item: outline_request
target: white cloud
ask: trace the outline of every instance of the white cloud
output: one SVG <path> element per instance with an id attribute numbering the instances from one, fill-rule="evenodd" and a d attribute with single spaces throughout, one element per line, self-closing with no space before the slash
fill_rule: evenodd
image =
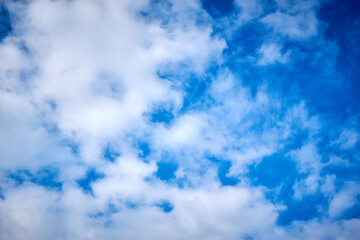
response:
<path id="1" fill-rule="evenodd" d="M 326 220 L 322 221 L 313 220 L 308 222 L 296 222 L 290 226 L 286 229 L 287 231 L 282 233 L 283 238 L 278 239 L 304 239 L 308 240 L 321 239 L 343 239 L 356 240 L 358 235 L 360 234 L 359 228 L 360 224 L 360 220 L 356 219 L 352 219 L 350 220 L 345 220 L 334 222 Z"/>
<path id="2" fill-rule="evenodd" d="M 290 53 L 288 50 L 284 55 L 281 51 L 281 46 L 278 44 L 272 43 L 268 43 L 270 44 L 263 44 L 258 51 L 260 58 L 258 61 L 258 65 L 264 65 L 273 64 L 277 62 L 284 63 L 288 61 Z"/>
<path id="3" fill-rule="evenodd" d="M 350 164 L 348 160 L 340 158 L 340 157 L 335 156 L 331 156 L 329 160 L 325 165 L 333 165 L 338 166 L 340 165 L 345 166 L 349 166 Z"/>
<path id="4" fill-rule="evenodd" d="M 239 8 L 238 21 L 241 24 L 243 24 L 251 20 L 259 17 L 263 12 L 263 5 L 261 1 L 259 0 L 250 1 L 240 0 L 236 0 L 235 3 L 235 5 Z"/>
<path id="5" fill-rule="evenodd" d="M 355 146 L 360 138 L 360 136 L 358 132 L 354 129 L 344 129 L 341 133 L 341 134 L 337 140 L 332 143 L 335 144 L 339 145 L 341 149 L 349 149 Z"/>
<path id="6" fill-rule="evenodd" d="M 335 175 L 326 175 L 321 186 L 321 192 L 326 196 L 330 196 L 334 194 L 336 189 L 335 183 L 336 177 Z"/>
<path id="7" fill-rule="evenodd" d="M 266 232 L 271 231 L 277 216 L 276 209 L 273 205 L 265 201 L 258 190 L 250 190 L 244 186 L 235 188 L 210 186 L 206 189 L 185 189 L 171 188 L 160 185 L 154 186 L 147 183 L 149 190 L 148 195 L 144 195 L 140 192 L 127 199 L 141 205 L 134 209 L 123 208 L 125 200 L 121 194 L 105 200 L 96 191 L 95 198 L 86 195 L 77 189 L 66 187 L 61 195 L 57 192 L 50 191 L 34 185 L 26 185 L 20 188 L 14 189 L 7 193 L 7 199 L 0 201 L 1 213 L 1 219 L 6 220 L 2 222 L 0 235 L 2 239 L 22 239 L 29 238 L 43 239 L 54 238 L 71 239 L 75 238 L 82 239 L 115 238 L 138 239 L 159 239 L 168 234 L 170 239 L 183 239 L 184 235 L 188 239 L 220 239 L 224 237 L 228 239 L 233 239 L 250 234 L 262 238 Z M 166 213 L 154 205 L 161 200 L 159 196 L 170 201 L 175 206 L 172 212 Z M 104 186 L 114 185 L 118 179 L 113 179 L 111 183 L 107 179 L 103 181 Z M 109 202 L 118 210 L 112 213 L 107 213 Z M 27 201 L 23 202 L 23 196 L 27 196 Z M 100 210 L 103 214 L 97 215 Z"/>
<path id="8" fill-rule="evenodd" d="M 3 90 L 0 94 L 0 130 L 2 133 L 0 137 L 0 156 L 1 154 L 0 168 L 5 169 L 15 169 L 19 167 L 33 169 L 47 164 L 63 162 L 74 161 L 74 159 L 69 148 L 65 146 L 59 145 L 60 140 L 47 132 L 44 126 L 46 120 L 42 118 L 40 111 L 39 113 L 36 105 L 30 102 L 26 95 L 21 95 Z"/>
<path id="9" fill-rule="evenodd" d="M 259 161 L 264 157 L 272 154 L 282 147 L 282 141 L 295 132 L 291 130 L 295 124 L 299 129 L 308 130 L 315 133 L 319 127 L 316 117 L 309 117 L 303 103 L 287 109 L 285 116 L 275 113 L 284 108 L 277 99 L 268 94 L 265 87 L 259 90 L 256 96 L 251 96 L 250 91 L 241 85 L 241 81 L 226 71 L 214 80 L 207 94 L 215 104 L 204 109 L 190 111 L 186 114 L 179 116 L 170 126 L 156 125 L 153 131 L 153 144 L 158 151 L 174 151 L 178 154 L 173 159 L 181 164 L 188 165 L 192 171 L 198 167 L 203 168 L 202 161 L 210 155 L 225 160 L 230 160 L 232 164 L 229 175 L 237 176 L 246 173 L 248 165 Z M 261 123 L 258 119 L 267 118 L 271 116 L 268 122 Z M 256 128 L 259 124 L 263 124 L 261 130 Z"/>
<path id="10" fill-rule="evenodd" d="M 297 161 L 299 169 L 299 172 L 304 173 L 315 172 L 319 172 L 322 166 L 321 161 L 321 157 L 318 153 L 316 145 L 313 143 L 309 143 L 301 147 L 301 149 L 292 151 L 290 154 L 293 158 Z"/>
<path id="11" fill-rule="evenodd" d="M 294 199 L 298 200 L 302 200 L 302 198 L 306 195 L 312 194 L 316 193 L 319 186 L 320 176 L 317 174 L 311 174 L 306 177 L 306 178 L 295 183 L 293 189 L 294 187 Z"/>
<path id="12" fill-rule="evenodd" d="M 265 24 L 272 28 L 274 32 L 290 38 L 290 39 L 301 40 L 305 40 L 316 35 L 318 32 L 318 26 L 319 24 L 315 14 L 315 10 L 319 2 L 310 0 L 308 1 L 294 1 L 296 2 L 285 0 L 286 1 L 276 1 L 280 9 L 263 17 L 260 21 Z"/>
<path id="13" fill-rule="evenodd" d="M 310 142 L 303 146 L 298 150 L 294 150 L 290 152 L 290 156 L 297 162 L 298 170 L 301 173 L 307 174 L 307 177 L 295 183 L 294 188 L 295 191 L 294 196 L 295 199 L 300 200 L 302 199 L 304 195 L 312 194 L 316 193 L 319 186 L 320 176 L 320 171 L 323 166 L 321 162 L 321 157 L 318 153 L 317 148 L 315 144 Z"/>
<path id="14" fill-rule="evenodd" d="M 345 186 L 340 192 L 336 193 L 330 202 L 328 212 L 329 216 L 333 218 L 338 217 L 347 210 L 351 208 L 356 202 L 356 198 L 360 193 L 360 188 L 359 184 L 353 182 L 349 182 L 345 184 Z"/>
<path id="15" fill-rule="evenodd" d="M 218 61 L 225 45 L 224 41 L 211 36 L 211 26 L 198 26 L 190 19 L 179 22 L 172 22 L 164 26 L 156 20 L 148 22 L 136 17 L 136 12 L 146 7 L 147 1 L 126 2 L 108 1 L 104 2 L 70 1 L 52 1 L 40 0 L 30 2 L 29 4 L 9 3 L 9 9 L 15 14 L 20 13 L 18 22 L 14 27 L 17 33 L 18 41 L 22 41 L 30 50 L 31 57 L 28 61 L 37 68 L 36 74 L 28 79 L 29 90 L 25 101 L 34 101 L 39 108 L 45 108 L 48 101 L 55 102 L 56 108 L 52 111 L 47 111 L 47 115 L 59 128 L 66 137 L 70 137 L 81 143 L 81 156 L 88 162 L 96 161 L 102 144 L 132 128 L 141 128 L 144 124 L 143 113 L 151 110 L 154 104 L 165 102 L 181 105 L 181 92 L 173 88 L 170 81 L 157 77 L 156 72 L 165 64 L 173 65 L 182 62 L 188 62 L 189 71 L 201 72 L 209 61 Z M 24 70 L 20 61 L 26 61 L 17 57 L 21 52 L 12 45 L 6 45 L 3 52 L 14 56 L 13 65 Z M 192 4 L 190 6 L 175 4 L 171 10 L 175 16 L 187 15 L 188 7 L 200 13 L 203 11 Z M 3 71 L 9 71 L 10 66 Z M 9 89 L 14 92 L 15 87 Z M 12 82 L 9 78 L 7 82 Z"/>
<path id="16" fill-rule="evenodd" d="M 29 49 L 28 57 L 22 56 L 22 51 L 15 44 L 5 42 L 1 53 L 6 55 L 11 63 L 2 66 L 1 70 L 6 84 L 1 86 L 1 112 L 6 134 L 3 140 L 2 157 L 7 156 L 13 158 L 2 163 L 2 169 L 32 167 L 51 165 L 60 169 L 59 177 L 63 184 L 61 191 L 50 190 L 25 181 L 23 185 L 17 187 L 2 181 L 2 193 L 6 197 L 0 200 L 1 216 L 1 239 L 47 239 L 51 238 L 72 239 L 114 239 L 119 237 L 129 239 L 160 239 L 166 231 L 175 239 L 180 239 L 185 234 L 188 239 L 224 238 L 235 239 L 247 234 L 259 236 L 272 229 L 277 216 L 276 207 L 265 200 L 261 191 L 244 186 L 224 188 L 220 186 L 214 167 L 207 168 L 203 176 L 194 173 L 199 187 L 192 189 L 168 185 L 152 178 L 157 168 L 155 163 L 158 159 L 146 163 L 137 159 L 136 154 L 127 142 L 126 134 L 139 132 L 152 133 L 158 138 L 152 143 L 164 148 L 193 148 L 201 154 L 210 149 L 213 153 L 221 153 L 226 143 L 225 139 L 230 139 L 228 126 L 216 123 L 224 111 L 235 117 L 230 124 L 238 124 L 251 109 L 247 104 L 262 107 L 267 99 L 260 93 L 254 103 L 243 88 L 225 103 L 225 109 L 216 108 L 210 113 L 188 113 L 177 119 L 168 129 L 160 125 L 153 130 L 143 115 L 162 103 L 181 107 L 183 93 L 171 81 L 157 77 L 157 71 L 164 69 L 177 73 L 177 64 L 184 62 L 190 71 L 200 75 L 211 61 L 221 61 L 221 53 L 225 46 L 224 41 L 212 36 L 211 26 L 197 24 L 189 17 L 188 10 L 201 14 L 202 10 L 190 2 L 183 4 L 175 3 L 168 13 L 184 20 L 179 22 L 171 21 L 164 25 L 156 19 L 144 20 L 136 15 L 136 11 L 146 8 L 147 2 L 117 1 L 96 2 L 80 1 L 55 1 L 37 0 L 25 4 L 17 2 L 7 4 L 10 11 L 19 18 L 14 28 L 16 41 L 22 41 Z M 84 193 L 74 180 L 84 177 L 86 166 L 94 167 L 105 176 L 91 184 L 94 196 Z M 112 163 L 99 159 L 104 147 L 110 140 L 121 146 L 122 154 Z M 26 89 L 17 75 L 15 82 L 4 73 L 14 68 L 19 72 L 28 70 L 29 65 L 37 70 L 26 79 Z M 78 145 L 78 155 L 72 156 L 70 148 L 62 145 L 61 139 L 69 139 Z M 155 204 L 168 199 L 174 206 L 174 210 L 166 214 Z M 46 124 L 52 124 L 57 127 L 54 133 L 47 131 Z M 127 208 L 127 202 L 139 204 L 138 208 Z M 109 213 L 108 204 L 112 204 L 118 211 Z M 242 113 L 235 112 L 240 106 L 245 107 Z M 235 101 L 240 96 L 241 102 Z M 34 165 L 38 159 L 41 163 Z M 23 88 L 19 92 L 18 85 Z M 223 119 L 223 124 L 229 124 Z"/>

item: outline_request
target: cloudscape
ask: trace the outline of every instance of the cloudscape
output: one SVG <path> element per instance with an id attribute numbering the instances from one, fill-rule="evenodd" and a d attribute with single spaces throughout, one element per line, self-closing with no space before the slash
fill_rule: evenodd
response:
<path id="1" fill-rule="evenodd" d="M 5 240 L 156 240 L 167 240 L 360 239 L 360 3 L 356 0 L 0 0 L 0 239 Z"/>

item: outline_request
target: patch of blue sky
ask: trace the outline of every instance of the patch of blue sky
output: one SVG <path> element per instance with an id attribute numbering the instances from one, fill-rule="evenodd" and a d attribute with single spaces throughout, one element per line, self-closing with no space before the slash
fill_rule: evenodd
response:
<path id="1" fill-rule="evenodd" d="M 357 157 L 356 152 L 358 148 L 355 148 L 347 150 L 340 149 L 336 146 L 331 146 L 331 142 L 325 145 L 324 147 L 323 144 L 317 144 L 319 152 L 322 156 L 322 163 L 326 164 L 330 163 L 332 158 L 337 158 L 341 159 L 343 165 L 346 166 L 350 165 L 355 166 L 360 163 L 359 162 L 358 155 Z M 342 164 L 337 164 L 340 165 Z"/>
<path id="2" fill-rule="evenodd" d="M 253 240 L 254 238 L 252 236 L 248 235 L 244 235 L 243 238 L 243 240 Z"/>
<path id="3" fill-rule="evenodd" d="M 304 197 L 300 199 L 294 199 L 294 186 L 295 182 L 306 178 L 309 174 L 299 174 L 296 169 L 296 163 L 290 159 L 279 154 L 264 158 L 259 164 L 250 165 L 248 176 L 254 186 L 264 186 L 270 189 L 266 194 L 266 197 L 275 203 L 283 204 L 286 206 L 286 210 L 280 211 L 277 223 L 280 225 L 286 225 L 290 224 L 294 221 L 307 221 L 315 218 L 320 219 L 326 216 L 326 210 L 328 207 L 328 199 L 324 194 L 319 191 L 312 194 L 304 195 Z M 337 190 L 342 189 L 345 181 L 353 181 L 358 182 L 359 178 L 358 174 L 360 169 L 359 168 L 340 166 L 328 166 L 323 169 L 321 175 L 323 176 L 331 174 L 337 175 L 334 183 Z M 355 205 L 339 217 L 342 219 L 359 218 L 359 210 L 358 197 Z M 330 167 L 333 171 L 329 171 Z"/>
<path id="4" fill-rule="evenodd" d="M 252 184 L 256 186 L 264 186 L 271 189 L 281 186 L 285 182 L 289 182 L 289 179 L 294 179 L 297 175 L 296 163 L 291 159 L 282 153 L 276 153 L 272 155 L 264 158 L 263 158 L 261 162 L 253 164 L 249 167 L 249 171 L 246 176 L 251 180 Z M 289 194 L 293 194 L 290 191 Z"/>
<path id="5" fill-rule="evenodd" d="M 108 161 L 113 162 L 121 155 L 119 151 L 118 151 L 110 144 L 108 144 L 104 149 L 102 154 L 102 158 Z"/>
<path id="6" fill-rule="evenodd" d="M 322 79 L 329 79 L 329 77 L 324 77 L 327 69 L 324 70 L 322 64 L 328 56 L 324 56 L 314 64 L 313 59 L 313 55 L 309 53 L 314 51 L 313 49 L 299 50 L 297 45 L 290 48 L 295 53 L 290 55 L 290 62 L 286 64 L 278 63 L 270 64 L 267 66 L 258 66 L 254 63 L 240 62 L 231 68 L 244 69 L 246 70 L 236 71 L 239 76 L 242 80 L 244 85 L 251 88 L 252 92 L 256 91 L 262 84 L 266 83 L 267 87 L 270 92 L 276 92 L 283 96 L 283 101 L 289 105 L 294 104 L 300 100 L 298 99 L 306 99 L 311 107 L 321 112 L 328 111 L 336 111 L 341 110 L 344 105 L 344 90 L 337 88 Z M 322 101 L 323 98 L 329 96 L 329 95 L 333 97 L 326 101 Z M 317 46 L 316 49 L 321 48 L 321 46 Z M 333 109 L 335 102 L 337 105 Z"/>
<path id="7" fill-rule="evenodd" d="M 8 173 L 8 177 L 13 180 L 14 180 L 17 185 L 21 185 L 27 182 L 30 182 L 47 188 L 54 189 L 61 192 L 63 183 L 58 179 L 59 175 L 59 170 L 51 167 L 47 167 L 37 170 L 39 171 L 33 172 L 27 169 L 19 170 L 13 171 L 15 172 L 10 172 Z"/>
<path id="8" fill-rule="evenodd" d="M 214 0 L 202 0 L 202 6 L 212 17 L 216 18 L 223 17 L 223 16 L 231 13 L 234 9 L 234 5 L 233 0 L 224 0 L 220 1 Z"/>
<path id="9" fill-rule="evenodd" d="M 240 181 L 241 180 L 236 177 L 232 176 L 228 176 L 229 170 L 231 166 L 232 165 L 230 161 L 220 161 L 220 165 L 218 169 L 218 176 L 222 186 L 233 186 L 237 185 Z"/>
<path id="10" fill-rule="evenodd" d="M 325 37 L 335 42 L 339 47 L 339 51 L 337 64 L 346 85 L 348 85 L 345 97 L 349 99 L 348 103 L 351 107 L 353 112 L 358 112 L 360 109 L 360 82 L 358 80 L 360 73 L 359 64 L 360 66 L 360 51 L 358 46 L 360 45 L 360 1 L 352 0 L 343 1 L 337 0 L 325 3 L 320 9 L 319 14 L 319 18 L 326 22 L 328 24 L 325 32 L 324 33 Z"/>
<path id="11" fill-rule="evenodd" d="M 160 159 L 157 163 L 157 170 L 153 176 L 168 184 L 175 185 L 179 188 L 192 188 L 197 185 L 191 180 L 192 176 L 201 177 L 207 174 L 207 170 L 209 166 L 209 162 L 198 161 L 198 162 L 189 165 L 189 161 L 197 161 L 194 159 L 187 159 L 192 157 L 185 154 L 179 153 L 175 153 L 166 151 L 161 153 Z M 225 177 L 225 172 L 228 170 L 227 165 L 220 173 L 223 177 L 225 184 L 230 185 L 235 185 L 234 179 Z M 176 172 L 180 167 L 182 175 L 177 177 Z M 146 178 L 146 181 L 154 181 L 154 177 Z M 217 160 L 209 160 L 215 162 L 220 162 L 215 158 L 213 158 Z M 221 166 L 221 164 L 218 165 Z"/>
<path id="12" fill-rule="evenodd" d="M 0 3 L 0 41 L 2 41 L 12 30 L 12 26 L 9 12 L 5 5 Z"/>
<path id="13" fill-rule="evenodd" d="M 312 194 L 306 195 L 300 200 L 294 198 L 294 186 L 296 181 L 304 180 L 309 174 L 302 174 L 297 171 L 297 164 L 285 153 L 290 150 L 285 148 L 282 152 L 278 152 L 273 155 L 264 158 L 260 163 L 254 164 L 249 167 L 249 171 L 246 175 L 254 186 L 266 186 L 269 190 L 266 195 L 266 197 L 275 203 L 280 203 L 285 205 L 287 209 L 281 212 L 278 219 L 278 224 L 282 225 L 286 225 L 296 220 L 302 220 L 306 221 L 316 217 L 319 218 L 325 214 L 321 209 L 326 210 L 328 206 L 327 197 L 319 191 Z M 336 175 L 335 183 L 335 189 L 339 190 L 343 188 L 346 181 L 353 181 L 357 182 L 360 180 L 358 174 L 360 171 L 358 164 L 353 164 L 349 165 L 330 165 L 326 166 L 321 170 L 320 174 L 323 178 L 327 175 Z M 356 215 L 356 211 L 348 210 L 348 216 L 351 212 Z M 302 146 L 298 142 L 295 146 Z M 322 153 L 322 156 L 326 156 L 326 153 Z"/>
<path id="14" fill-rule="evenodd" d="M 177 111 L 174 110 L 173 106 L 165 105 L 159 105 L 155 107 L 152 111 L 145 114 L 145 117 L 149 119 L 150 122 L 155 123 L 161 123 L 167 126 L 171 125 L 171 124 L 174 119 L 182 114 L 184 114 L 191 110 L 199 109 L 203 110 L 211 102 L 207 93 L 212 83 L 212 78 L 216 77 L 217 73 L 219 69 L 219 66 L 213 65 L 209 66 L 205 74 L 201 76 L 194 74 L 186 74 L 181 77 L 182 71 L 180 70 L 187 67 L 180 65 L 169 69 L 165 68 L 157 73 L 159 77 L 167 80 L 172 82 L 174 88 L 180 91 L 184 92 L 183 101 L 181 108 Z M 180 77 L 183 81 L 178 82 Z"/>
<path id="15" fill-rule="evenodd" d="M 58 175 L 59 173 L 57 169 L 50 168 L 46 168 L 37 172 L 33 177 L 34 181 L 39 185 L 44 186 L 51 188 L 56 188 L 54 189 L 61 190 L 62 188 L 62 184 L 58 179 Z"/>
<path id="16" fill-rule="evenodd" d="M 348 166 L 340 165 L 333 165 L 325 166 L 322 170 L 322 174 L 325 175 L 337 175 L 338 185 L 340 185 L 345 181 L 356 181 L 356 182 L 360 181 L 360 174 L 359 176 L 360 169 L 360 165 L 358 162 L 354 164 L 349 164 Z"/>
<path id="17" fill-rule="evenodd" d="M 353 206 L 345 211 L 339 218 L 339 219 L 350 220 L 348 219 L 360 218 L 360 195 L 357 195 L 354 202 L 355 202 L 354 206 Z"/>
<path id="18" fill-rule="evenodd" d="M 294 199 L 294 186 L 297 181 L 303 180 L 310 174 L 298 173 L 297 164 L 287 153 L 292 149 L 296 149 L 301 146 L 304 139 L 307 139 L 300 136 L 299 138 L 295 143 L 283 148 L 282 150 L 270 156 L 263 158 L 261 162 L 249 166 L 246 176 L 254 186 L 263 186 L 267 187 L 266 197 L 273 202 L 278 204 L 282 204 L 286 206 L 286 210 L 279 212 L 278 224 L 283 225 L 287 225 L 296 220 L 301 220 L 306 221 L 315 218 L 323 217 L 324 213 L 320 210 L 326 208 L 328 204 L 326 196 L 319 191 L 312 194 L 306 195 L 301 199 Z M 344 183 L 343 179 L 336 179 L 337 188 L 340 189 Z M 323 175 L 330 174 L 330 172 L 320 174 Z M 339 169 L 337 166 L 333 169 Z"/>
<path id="19" fill-rule="evenodd" d="M 245 60 L 240 57 L 245 57 L 250 54 L 254 54 L 257 49 L 261 46 L 264 40 L 264 33 L 266 30 L 264 26 L 255 22 L 251 22 L 241 27 L 236 29 L 232 34 L 231 38 L 227 38 L 227 47 L 224 51 L 225 58 L 229 66 L 237 66 L 232 64 L 236 64 L 240 63 Z M 222 29 L 217 29 L 221 34 Z"/>
<path id="20" fill-rule="evenodd" d="M 160 208 L 166 213 L 167 213 L 171 212 L 174 208 L 173 204 L 169 201 L 163 201 L 160 203 L 156 204 L 156 206 Z"/>
<path id="21" fill-rule="evenodd" d="M 146 159 L 151 153 L 151 148 L 149 144 L 150 143 L 144 142 L 139 142 L 138 144 L 139 152 L 138 156 L 143 159 Z"/>
<path id="22" fill-rule="evenodd" d="M 73 155 L 78 156 L 79 152 L 80 144 L 71 139 L 65 139 L 61 140 L 61 145 L 69 148 L 69 149 Z"/>
<path id="23" fill-rule="evenodd" d="M 359 94 L 345 94 L 348 92 L 356 92 L 358 88 L 349 89 L 349 87 L 357 86 L 358 81 L 342 82 L 342 87 L 340 88 L 335 84 L 341 80 L 342 75 L 337 74 L 338 69 L 341 73 L 341 67 L 342 59 L 338 59 L 336 47 L 334 48 L 328 47 L 334 44 L 331 39 L 324 39 L 320 36 L 316 37 L 316 41 L 305 42 L 292 41 L 284 39 L 279 40 L 282 45 L 282 52 L 291 51 L 290 60 L 288 64 L 277 63 L 259 67 L 254 62 L 243 60 L 247 56 L 257 56 L 256 52 L 264 41 L 268 31 L 270 31 L 260 24 L 253 22 L 239 28 L 227 42 L 228 48 L 223 52 L 226 56 L 225 66 L 232 70 L 233 73 L 241 78 L 244 85 L 251 88 L 252 92 L 256 92 L 257 88 L 265 82 L 269 85 L 270 90 L 279 92 L 284 96 L 284 100 L 290 103 L 294 103 L 301 98 L 306 99 L 309 103 L 316 111 L 328 113 L 335 113 L 334 116 L 343 116 L 343 120 L 348 116 L 341 113 L 350 105 L 358 105 L 359 101 L 355 101 Z M 316 54 L 318 59 L 314 61 L 314 54 Z M 349 68 L 343 68 L 348 72 Z M 322 101 L 325 97 L 328 101 Z M 355 71 L 359 68 L 353 67 Z"/>
<path id="24" fill-rule="evenodd" d="M 229 171 L 232 165 L 231 161 L 225 160 L 222 159 L 214 156 L 208 156 L 208 160 L 215 164 L 217 164 L 216 165 L 218 169 L 217 174 L 220 182 L 222 186 L 234 186 L 238 184 L 241 180 L 238 178 L 234 176 L 228 176 Z"/>
<path id="25" fill-rule="evenodd" d="M 300 130 L 296 128 L 296 123 L 295 126 L 291 126 L 290 130 L 294 133 L 285 140 L 284 141 L 284 145 L 282 149 L 277 152 L 279 153 L 285 154 L 288 152 L 292 150 L 298 149 L 306 143 L 306 142 L 309 138 L 309 131 L 305 130 Z"/>
<path id="26" fill-rule="evenodd" d="M 86 174 L 84 177 L 84 178 L 77 180 L 78 185 L 82 188 L 84 192 L 89 194 L 93 194 L 93 191 L 91 185 L 94 182 L 99 179 L 102 179 L 104 176 L 104 174 L 97 172 L 96 169 L 92 168 L 90 168 L 86 173 Z"/>
<path id="27" fill-rule="evenodd" d="M 186 73 L 186 70 L 182 71 L 182 70 L 187 68 L 186 63 L 182 63 L 186 65 L 182 66 L 181 64 L 177 66 L 173 69 L 165 69 L 163 73 L 158 73 L 159 76 L 168 80 L 174 84 L 174 88 L 184 92 L 183 100 L 183 104 L 178 114 L 183 114 L 190 110 L 197 109 L 202 109 L 206 108 L 208 103 L 209 97 L 207 93 L 212 83 L 213 79 L 217 77 L 220 67 L 212 62 L 205 71 L 207 72 L 200 75 L 192 73 L 190 74 Z M 160 117 L 162 117 L 161 113 L 166 114 L 167 122 L 169 122 L 174 116 L 173 109 L 168 107 L 166 108 L 159 108 L 154 112 L 155 116 L 160 113 Z M 180 78 L 182 82 L 178 82 Z"/>
<path id="28" fill-rule="evenodd" d="M 32 174 L 30 170 L 24 169 L 20 170 L 16 170 L 18 171 L 8 173 L 8 177 L 9 177 L 13 180 L 14 180 L 16 184 L 20 185 L 32 178 Z"/>
<path id="29" fill-rule="evenodd" d="M 345 5 L 342 1 L 334 1 L 331 3 L 325 4 L 320 8 L 319 17 L 329 24 L 324 33 L 324 39 L 319 38 L 310 44 L 302 44 L 307 56 L 302 62 L 303 65 L 296 65 L 296 72 L 303 71 L 303 74 L 296 74 L 294 79 L 300 84 L 298 90 L 302 92 L 301 96 L 311 101 L 312 105 L 316 106 L 317 111 L 326 113 L 331 112 L 333 117 L 337 116 L 347 118 L 346 112 L 359 112 L 359 83 L 358 78 L 359 74 L 360 52 L 349 44 L 352 41 L 359 41 L 360 32 L 356 26 L 356 22 L 360 22 L 359 3 L 355 1 L 346 1 Z M 315 64 L 313 59 L 315 53 L 322 54 Z M 336 43 L 337 48 L 330 47 Z M 335 72 L 333 78 L 329 74 Z M 307 65 L 306 62 L 312 63 Z M 298 76 L 302 78 L 295 77 Z"/>
<path id="30" fill-rule="evenodd" d="M 322 163 L 324 166 L 321 171 L 321 175 L 336 175 L 337 179 L 338 186 L 342 184 L 345 181 L 360 181 L 360 174 L 359 176 L 360 168 L 359 155 L 357 154 L 358 150 L 358 144 L 350 149 L 343 149 L 339 148 L 339 146 L 332 144 L 333 139 L 331 136 L 327 136 L 325 132 L 322 135 L 322 141 L 319 141 L 317 145 L 319 154 L 322 156 Z M 338 162 L 333 162 L 334 160 Z"/>
<path id="31" fill-rule="evenodd" d="M 346 1 L 337 0 L 333 1 L 325 2 L 320 9 L 318 14 L 320 19 L 321 19 L 328 24 L 324 33 L 325 37 L 335 41 L 340 48 L 340 55 L 341 61 L 338 63 L 345 69 L 349 69 L 349 66 L 353 72 L 359 68 L 354 68 L 356 63 L 352 61 L 355 60 L 359 61 L 359 56 L 360 52 L 359 49 L 353 48 L 354 44 L 358 43 L 359 39 L 359 29 L 360 5 L 359 1 L 355 0 L 348 0 Z"/>
<path id="32" fill-rule="evenodd" d="M 4 200 L 5 198 L 4 193 L 3 195 L 3 191 L 0 185 L 0 199 Z"/>
<path id="33" fill-rule="evenodd" d="M 281 202 L 285 204 L 287 208 L 279 213 L 279 216 L 276 222 L 280 225 L 287 225 L 295 221 L 307 221 L 315 218 L 321 219 L 326 215 L 325 211 L 323 212 L 326 208 L 328 204 L 327 199 L 324 195 L 320 193 L 316 193 L 312 195 L 308 196 L 304 196 L 302 200 L 295 200 L 287 193 L 293 191 L 291 184 L 286 187 L 281 189 L 285 196 L 281 196 Z"/>
<path id="34" fill-rule="evenodd" d="M 153 123 L 162 123 L 169 126 L 174 118 L 174 114 L 171 109 L 164 108 L 160 108 L 155 110 L 149 114 L 149 121 Z"/>
<path id="35" fill-rule="evenodd" d="M 155 174 L 156 177 L 163 181 L 169 181 L 176 178 L 175 173 L 178 168 L 178 164 L 175 162 L 166 161 L 162 161 L 157 163 L 157 167 L 158 167 L 157 171 Z"/>
<path id="36" fill-rule="evenodd" d="M 185 90 L 186 93 L 183 100 L 183 105 L 180 111 L 180 113 L 184 113 L 188 111 L 189 109 L 193 109 L 199 107 L 203 108 L 204 106 L 203 104 L 206 99 L 206 94 L 208 89 L 211 85 L 211 81 L 208 80 L 210 79 L 202 79 L 195 76 L 190 78 L 189 78 L 186 83 Z"/>

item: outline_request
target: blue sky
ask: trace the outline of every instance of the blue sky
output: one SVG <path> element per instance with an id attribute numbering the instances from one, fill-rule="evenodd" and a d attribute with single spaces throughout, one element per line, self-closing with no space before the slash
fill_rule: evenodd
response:
<path id="1" fill-rule="evenodd" d="M 295 239 L 356 239 L 360 234 L 360 80 L 360 2 L 353 0 L 253 0 L 202 0 L 147 0 L 125 1 L 49 0 L 17 1 L 4 0 L 0 5 L 0 239 L 9 239 Z"/>

